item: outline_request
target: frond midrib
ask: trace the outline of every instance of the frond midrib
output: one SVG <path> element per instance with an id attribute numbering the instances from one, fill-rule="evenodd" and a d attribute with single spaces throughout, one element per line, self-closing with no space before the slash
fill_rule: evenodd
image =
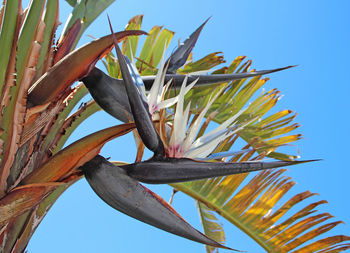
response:
<path id="1" fill-rule="evenodd" d="M 191 190 L 182 183 L 177 183 L 179 184 L 171 184 L 171 186 L 180 191 L 207 205 L 210 208 L 215 211 L 234 225 L 251 238 L 256 242 L 263 248 L 268 252 L 272 252 L 271 244 L 267 244 L 265 240 L 264 240 L 255 233 L 243 223 L 238 219 L 237 219 L 232 216 L 221 207 L 209 201 L 203 196 L 202 196 L 196 192 Z"/>

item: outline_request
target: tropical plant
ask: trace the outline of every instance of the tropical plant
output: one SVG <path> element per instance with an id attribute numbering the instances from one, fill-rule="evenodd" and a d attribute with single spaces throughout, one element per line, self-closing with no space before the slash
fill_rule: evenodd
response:
<path id="1" fill-rule="evenodd" d="M 244 180 L 248 174 L 178 183 L 179 179 L 169 172 L 163 174 L 156 170 L 153 179 L 143 173 L 145 169 L 164 168 L 164 161 L 170 166 L 177 160 L 189 162 L 178 157 L 209 159 L 213 165 L 229 164 L 230 169 L 238 164 L 244 169 L 269 168 L 297 163 L 294 156 L 275 152 L 278 147 L 299 139 L 301 135 L 286 135 L 299 126 L 291 123 L 295 116 L 291 111 L 283 111 L 264 117 L 277 101 L 280 94 L 278 90 L 267 91 L 254 100 L 250 99 L 268 79 L 261 79 L 262 72 L 248 71 L 252 61 L 243 63 L 244 57 L 238 57 L 231 65 L 213 71 L 216 85 L 203 85 L 193 89 L 185 88 L 186 82 L 179 89 L 162 89 L 165 79 L 183 80 L 183 75 L 195 72 L 209 71 L 223 62 L 223 57 L 218 53 L 213 53 L 195 62 L 190 53 L 203 26 L 163 64 L 159 65 L 164 52 L 174 33 L 157 26 L 150 31 L 139 56 L 136 56 L 139 35 L 146 34 L 141 31 L 142 15 L 131 19 L 125 31 L 103 37 L 73 51 L 80 37 L 86 28 L 112 1 L 67 1 L 75 8 L 55 46 L 54 35 L 58 22 L 58 1 L 33 0 L 27 9 L 22 10 L 20 0 L 5 1 L 0 12 L 1 22 L 0 49 L 3 55 L 0 62 L 1 106 L 0 124 L 2 145 L 0 177 L 0 247 L 2 252 L 22 252 L 42 219 L 61 193 L 84 175 L 98 194 L 113 207 L 134 217 L 176 234 L 217 247 L 224 242 L 224 234 L 215 217 L 215 211 L 248 234 L 269 252 L 324 252 L 339 252 L 350 247 L 347 236 L 336 236 L 310 241 L 340 223 L 336 222 L 317 226 L 330 218 L 329 214 L 312 215 L 315 207 L 325 202 L 320 201 L 305 207 L 293 215 L 285 215 L 292 207 L 313 194 L 306 192 L 296 195 L 274 212 L 271 210 L 295 183 L 282 176 L 284 170 L 262 171 L 246 184 Z M 157 210 L 144 209 L 139 212 L 127 210 L 127 202 L 120 206 L 120 188 L 106 196 L 105 189 L 108 185 L 103 177 L 99 178 L 96 172 L 105 170 L 118 174 L 118 182 L 122 185 L 138 180 L 171 183 L 176 190 L 182 191 L 197 200 L 205 234 L 215 241 L 199 233 L 177 216 L 173 209 L 158 197 L 137 183 L 131 190 L 133 194 L 142 189 L 147 195 L 147 200 L 158 206 Z M 142 160 L 144 145 L 160 157 L 169 156 L 164 160 L 160 159 L 125 165 L 112 163 L 97 155 L 104 143 L 132 131 L 138 146 L 137 162 Z M 100 110 L 100 106 L 109 113 L 123 121 L 135 119 L 135 123 L 126 123 L 105 129 L 87 136 L 64 148 L 65 142 L 78 125 L 96 111 Z M 122 51 L 135 63 L 137 70 L 133 70 L 133 63 L 124 62 L 124 56 L 118 50 L 118 60 L 111 54 L 107 55 L 115 43 L 114 38 L 123 42 Z M 180 230 L 169 231 L 171 224 L 157 220 L 150 216 L 150 211 L 163 213 L 168 210 L 167 218 L 171 217 Z M 100 96 L 109 87 L 116 87 L 115 83 L 126 86 L 122 93 L 104 101 Z M 151 89 L 146 108 L 142 99 L 143 88 L 132 86 L 139 79 L 144 79 L 146 89 Z M 94 67 L 95 63 L 104 56 L 108 73 L 119 80 L 108 76 Z M 247 143 L 238 153 L 229 151 L 239 137 Z M 76 109 L 74 108 L 89 91 L 95 99 Z M 222 124 L 215 133 L 207 134 L 206 129 L 211 121 Z M 258 160 L 269 157 L 281 160 L 272 163 L 244 162 Z M 197 75 L 198 83 L 213 83 L 211 77 Z M 146 110 L 157 107 L 153 119 L 154 125 Z M 195 161 L 196 168 L 205 168 L 209 162 Z M 173 149 L 181 144 L 179 135 L 186 149 Z M 211 152 L 204 154 L 202 149 L 203 145 Z M 82 78 L 88 89 L 82 83 L 74 84 Z M 164 65 L 168 65 L 168 72 L 164 73 Z M 159 86 L 146 86 L 154 82 Z M 185 134 L 188 119 L 189 131 Z M 197 172 L 191 179 L 199 178 Z M 145 112 L 138 114 L 135 108 Z M 150 131 L 146 131 L 142 125 L 146 125 Z M 223 82 L 220 78 L 230 77 Z M 215 250 L 208 246 L 208 252 Z M 230 163 L 221 163 L 227 159 Z M 211 92 L 217 95 L 210 97 Z"/>
<path id="2" fill-rule="evenodd" d="M 1 19 L 0 49 L 2 53 L 1 62 L 1 114 L 0 118 L 1 134 L 0 202 L 0 252 L 23 252 L 30 238 L 50 207 L 63 191 L 80 177 L 74 173 L 74 168 L 84 163 L 84 159 L 95 156 L 105 142 L 129 131 L 133 128 L 132 124 L 118 126 L 95 133 L 70 146 L 66 151 L 59 152 L 63 145 L 71 124 L 83 110 L 79 110 L 70 116 L 68 116 L 83 95 L 87 92 L 83 85 L 70 87 L 79 78 L 86 74 L 91 66 L 110 49 L 113 43 L 112 36 L 107 36 L 95 41 L 78 50 L 71 52 L 82 33 L 93 19 L 101 13 L 112 1 L 77 1 L 74 9 L 61 36 L 55 45 L 55 31 L 59 23 L 58 16 L 58 1 L 33 0 L 24 11 L 20 0 L 3 1 L 0 13 Z M 129 34 L 143 34 L 141 32 L 118 33 L 118 40 Z M 44 167 L 49 168 L 49 173 L 39 173 Z M 60 166 L 51 166 L 58 162 Z"/>

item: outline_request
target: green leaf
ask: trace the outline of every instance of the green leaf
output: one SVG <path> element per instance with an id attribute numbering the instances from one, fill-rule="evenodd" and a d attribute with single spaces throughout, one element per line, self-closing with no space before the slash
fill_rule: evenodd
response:
<path id="1" fill-rule="evenodd" d="M 222 226 L 219 222 L 217 218 L 215 213 L 204 204 L 198 201 L 196 201 L 197 204 L 197 208 L 199 212 L 202 225 L 204 230 L 204 234 L 221 244 L 225 244 L 225 234 L 224 230 Z M 206 246 L 206 249 L 207 253 L 210 253 L 214 252 L 216 248 L 215 248 L 211 246 Z"/>
<path id="2" fill-rule="evenodd" d="M 0 158 L 2 160 L 0 176 L 0 197 L 8 187 L 6 182 L 7 178 L 10 173 L 10 169 L 13 163 L 23 125 L 25 114 L 27 89 L 35 74 L 35 70 L 33 68 L 35 65 L 35 60 L 39 53 L 40 46 L 37 42 L 41 36 L 40 32 L 43 27 L 41 20 L 41 16 L 44 8 L 45 0 L 32 0 L 21 28 L 17 46 L 17 50 L 15 66 L 15 73 L 9 73 L 12 74 L 16 74 L 16 80 L 12 83 L 8 85 L 4 89 L 9 93 L 4 101 L 4 109 L 1 122 L 1 128 L 3 129 L 0 138 L 3 143 L 3 151 Z"/>
<path id="3" fill-rule="evenodd" d="M 153 47 L 151 52 L 151 56 L 148 62 L 153 66 L 158 66 L 159 63 L 163 55 L 164 50 L 167 48 L 173 37 L 174 33 L 174 32 L 171 31 L 166 29 L 163 29 L 160 33 Z"/>
<path id="4" fill-rule="evenodd" d="M 112 4 L 116 0 L 84 0 L 78 1 L 70 0 L 69 3 L 71 6 L 75 2 L 74 8 L 71 15 L 68 18 L 64 27 L 59 41 L 63 39 L 67 32 L 78 19 L 82 20 L 81 21 L 82 28 L 76 38 L 72 48 L 74 48 L 80 39 L 83 33 L 89 26 L 107 7 Z"/>
<path id="5" fill-rule="evenodd" d="M 17 72 L 17 84 L 21 83 L 25 68 L 29 59 L 32 50 L 31 49 L 36 35 L 37 29 L 41 20 L 41 16 L 44 9 L 45 4 L 45 0 L 33 0 L 30 5 L 28 13 L 26 16 L 20 35 L 17 48 L 18 48 L 16 68 Z"/>
<path id="6" fill-rule="evenodd" d="M 156 68 L 160 61 L 164 51 L 168 46 L 174 34 L 175 33 L 171 31 L 166 29 L 161 30 L 161 27 L 154 27 L 151 31 L 149 36 L 146 40 L 145 44 L 138 59 L 141 59 L 137 62 L 137 66 L 139 69 L 142 65 L 140 72 L 143 75 L 156 74 Z"/>
<path id="7" fill-rule="evenodd" d="M 66 142 L 67 140 L 77 127 L 85 120 L 93 114 L 101 109 L 96 102 L 92 100 L 84 105 L 74 113 L 68 118 L 66 120 L 62 126 L 61 129 L 64 133 L 63 135 L 58 137 L 57 139 L 57 143 L 54 143 L 55 148 L 53 150 L 53 154 L 55 154 L 60 151 Z"/>
<path id="8" fill-rule="evenodd" d="M 0 41 L 0 50 L 1 54 L 0 61 L 0 91 L 2 91 L 4 85 L 7 68 L 13 47 L 15 33 L 17 20 L 19 13 L 20 6 L 18 0 L 8 0 L 5 5 L 4 14 L 1 28 Z"/>
<path id="9" fill-rule="evenodd" d="M 142 64 L 142 60 L 144 62 L 148 62 L 148 61 L 151 57 L 152 52 L 151 49 L 153 48 L 156 41 L 159 33 L 162 29 L 162 27 L 160 26 L 154 26 L 150 31 L 144 43 L 140 54 L 138 59 L 140 59 L 141 60 L 136 63 L 137 68 L 140 68 Z"/>
<path id="10" fill-rule="evenodd" d="M 58 17 L 59 15 L 59 5 L 58 0 L 47 1 L 44 17 L 45 30 L 42 39 L 40 53 L 38 58 L 38 62 L 36 66 L 37 71 L 35 80 L 38 78 L 46 71 L 49 66 L 50 58 L 50 51 L 53 50 L 52 47 L 54 40 L 55 31 L 59 23 Z"/>
<path id="11" fill-rule="evenodd" d="M 135 55 L 137 48 L 139 38 L 135 36 L 136 37 L 128 37 L 123 40 L 122 49 L 123 54 L 127 56 L 129 59 L 133 59 L 135 56 Z M 138 15 L 129 20 L 129 21 L 125 29 L 126 30 L 140 30 L 141 28 L 142 21 L 143 17 L 143 15 Z"/>
<path id="12" fill-rule="evenodd" d="M 107 71 L 111 77 L 118 78 L 121 74 L 119 69 L 119 65 L 117 60 L 113 53 L 111 51 L 109 54 L 105 56 L 105 61 L 103 61 L 104 64 L 107 70 Z"/>
<path id="13" fill-rule="evenodd" d="M 73 7 L 76 5 L 77 1 L 78 0 L 66 0 L 67 3 Z"/>
<path id="14" fill-rule="evenodd" d="M 210 54 L 195 62 L 191 62 L 185 65 L 184 68 L 179 70 L 178 73 L 181 74 L 189 74 L 193 72 L 203 71 L 205 70 L 209 70 L 220 64 L 225 62 L 223 56 L 221 52 L 216 52 Z"/>
<path id="15" fill-rule="evenodd" d="M 79 102 L 88 92 L 85 86 L 81 84 L 74 88 L 74 90 L 70 95 L 74 97 L 66 101 L 67 105 L 63 110 L 62 112 L 58 114 L 57 118 L 51 128 L 50 128 L 41 145 L 41 151 L 44 152 L 48 152 L 50 146 L 54 145 L 54 142 L 58 135 L 59 136 L 60 131 L 65 123 L 66 120 L 74 108 Z"/>

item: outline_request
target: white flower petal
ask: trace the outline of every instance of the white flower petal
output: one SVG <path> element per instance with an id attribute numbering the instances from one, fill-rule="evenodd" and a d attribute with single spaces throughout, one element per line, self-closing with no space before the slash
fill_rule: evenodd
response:
<path id="1" fill-rule="evenodd" d="M 164 57 L 166 49 L 167 42 L 165 40 L 164 51 L 163 49 L 162 59 L 154 82 L 150 90 L 148 98 L 150 109 L 154 107 L 157 103 L 157 101 L 159 94 L 161 91 L 163 86 L 165 73 L 164 66 L 165 64 Z"/>
<path id="2" fill-rule="evenodd" d="M 185 152 L 185 157 L 196 158 L 198 155 L 200 159 L 201 158 L 205 157 L 212 153 L 219 143 L 241 130 L 246 126 L 257 119 L 257 118 L 251 119 L 253 120 L 248 121 L 243 124 L 227 129 L 221 130 L 214 135 L 208 136 L 200 141 L 200 138 L 196 140 L 197 145 L 193 145 L 191 149 Z"/>
<path id="3" fill-rule="evenodd" d="M 242 113 L 248 109 L 246 108 L 240 111 L 233 116 L 231 117 L 221 124 L 216 128 L 208 133 L 202 136 L 201 138 L 207 138 L 211 136 L 211 135 L 215 135 L 218 133 L 216 132 L 221 132 L 223 130 L 227 129 Z M 194 143 L 194 147 L 199 145 Z"/>
<path id="4" fill-rule="evenodd" d="M 177 103 L 176 110 L 174 118 L 174 128 L 173 133 L 170 140 L 170 146 L 176 147 L 178 143 L 182 143 L 183 139 L 180 139 L 183 134 L 181 133 L 184 117 L 183 113 L 184 93 L 185 84 L 186 84 L 188 78 L 186 75 L 185 77 L 181 87 L 179 94 L 179 99 Z"/>
<path id="5" fill-rule="evenodd" d="M 176 104 L 178 100 L 178 96 L 162 101 L 164 94 L 169 87 L 172 80 L 169 80 L 165 86 L 163 86 L 162 91 L 162 96 L 159 97 L 159 101 L 157 101 L 157 105 L 153 112 L 158 111 L 158 110 L 170 107 L 175 104 Z"/>
<path id="6" fill-rule="evenodd" d="M 158 110 L 170 107 L 175 104 L 177 103 L 178 99 L 178 97 L 173 97 L 175 98 L 172 98 L 165 100 L 161 102 L 157 105 L 157 110 Z"/>
<path id="7" fill-rule="evenodd" d="M 194 140 L 199 130 L 199 128 L 205 115 L 213 103 L 216 99 L 221 93 L 224 88 L 222 88 L 213 96 L 215 97 L 210 98 L 209 101 L 196 120 L 192 125 L 188 131 L 188 134 L 184 144 L 184 149 L 188 149 L 191 147 Z"/>

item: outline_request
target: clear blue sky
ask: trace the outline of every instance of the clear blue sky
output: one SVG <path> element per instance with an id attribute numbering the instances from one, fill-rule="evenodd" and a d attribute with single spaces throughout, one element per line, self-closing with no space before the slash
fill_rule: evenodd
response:
<path id="1" fill-rule="evenodd" d="M 107 11 L 112 21 L 114 30 L 121 30 L 130 18 L 138 14 L 144 14 L 143 29 L 147 31 L 154 25 L 163 25 L 167 28 L 176 32 L 171 49 L 175 47 L 175 43 L 179 38 L 184 39 L 208 17 L 213 16 L 205 27 L 194 51 L 194 57 L 198 59 L 213 51 L 223 51 L 228 63 L 239 55 L 245 55 L 254 62 L 253 67 L 257 69 L 266 69 L 298 64 L 298 67 L 271 75 L 266 88 L 278 88 L 286 96 L 278 103 L 277 110 L 290 109 L 299 113 L 295 121 L 303 126 L 297 130 L 305 136 L 291 150 L 299 149 L 303 159 L 323 158 L 321 162 L 291 167 L 287 175 L 291 177 L 298 183 L 289 196 L 307 190 L 321 194 L 314 201 L 325 199 L 330 203 L 319 209 L 330 213 L 347 224 L 338 226 L 331 234 L 350 234 L 349 198 L 350 188 L 349 180 L 350 174 L 347 160 L 349 136 L 349 98 L 348 61 L 350 57 L 349 45 L 350 9 L 350 1 L 300 0 L 287 1 L 273 0 L 264 1 L 256 0 L 222 0 L 218 1 L 202 0 L 184 0 L 172 1 L 150 0 L 117 0 Z M 99 199 L 83 179 L 68 190 L 56 203 L 37 230 L 28 247 L 29 252 L 203 252 L 205 247 L 200 244 L 169 234 L 135 220 L 115 211 Z M 133 161 L 135 150 L 129 137 L 123 137 L 109 144 L 103 149 L 102 154 L 115 160 Z M 232 225 L 223 221 L 227 237 L 227 246 L 250 252 L 264 252 L 259 246 Z M 83 124 L 69 141 L 73 141 L 93 131 L 115 124 L 115 120 L 110 117 L 104 112 L 100 112 Z M 174 206 L 195 228 L 201 228 L 193 201 L 180 193 L 175 198 Z M 108 34 L 109 30 L 104 12 L 86 33 L 98 37 Z M 170 190 L 166 186 L 151 188 L 166 199 L 170 197 Z M 65 21 L 70 8 L 64 1 L 61 1 L 61 22 Z M 91 41 L 89 37 L 83 35 L 82 44 Z"/>

